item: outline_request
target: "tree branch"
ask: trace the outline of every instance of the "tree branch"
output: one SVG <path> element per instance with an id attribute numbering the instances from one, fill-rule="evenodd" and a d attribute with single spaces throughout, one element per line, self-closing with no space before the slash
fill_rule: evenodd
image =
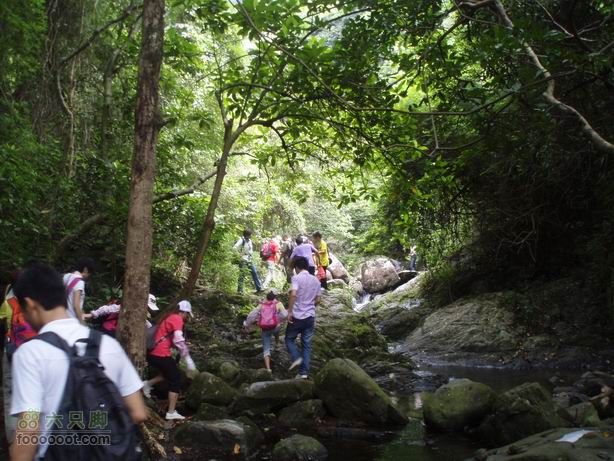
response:
<path id="1" fill-rule="evenodd" d="M 124 20 L 134 11 L 142 6 L 142 3 L 132 3 L 123 11 L 121 15 L 93 31 L 91 36 L 69 55 L 59 61 L 58 67 L 62 67 L 91 45 L 99 35 L 114 25 Z"/>

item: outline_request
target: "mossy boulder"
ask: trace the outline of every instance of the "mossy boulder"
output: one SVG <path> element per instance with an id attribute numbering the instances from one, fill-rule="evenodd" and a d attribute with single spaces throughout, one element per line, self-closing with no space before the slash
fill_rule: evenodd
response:
<path id="1" fill-rule="evenodd" d="M 251 384 L 237 399 L 232 408 L 232 412 L 239 413 L 245 412 L 253 414 L 262 414 L 277 410 L 295 402 L 299 401 L 312 399 L 314 395 L 314 383 L 308 380 L 294 379 L 289 380 L 258 382 Z"/>
<path id="2" fill-rule="evenodd" d="M 219 368 L 219 377 L 228 383 L 232 383 L 237 377 L 241 373 L 241 368 L 239 364 L 235 361 L 226 361 L 221 364 Z"/>
<path id="3" fill-rule="evenodd" d="M 326 406 L 332 415 L 343 420 L 361 422 L 374 426 L 399 426 L 407 423 L 407 418 L 395 407 L 390 398 L 369 375 L 354 362 L 348 359 L 337 358 L 328 362 L 315 378 L 316 393 Z"/>
<path id="4" fill-rule="evenodd" d="M 201 403 L 196 414 L 194 416 L 194 420 L 200 421 L 204 421 L 219 420 L 224 419 L 228 417 L 228 411 L 226 407 L 224 407 L 208 404 L 210 403 Z"/>
<path id="5" fill-rule="evenodd" d="M 423 407 L 425 423 L 430 427 L 442 431 L 459 431 L 467 427 L 478 425 L 481 421 L 491 410 L 496 400 L 496 396 L 494 392 L 489 386 L 466 379 L 460 379 L 442 386 L 434 393 L 425 398 Z"/>
<path id="6" fill-rule="evenodd" d="M 319 420 L 325 416 L 326 412 L 322 400 L 306 400 L 308 401 L 298 402 L 287 407 L 282 410 L 279 415 L 279 422 L 283 425 L 290 428 L 307 428 L 315 426 Z"/>
<path id="7" fill-rule="evenodd" d="M 478 430 L 480 436 L 483 441 L 491 446 L 498 446 L 511 443 L 537 433 L 550 429 L 567 426 L 569 423 L 559 415 L 557 408 L 549 393 L 538 383 L 525 383 L 506 392 L 499 397 L 494 407 L 494 412 L 485 418 Z"/>
<path id="8" fill-rule="evenodd" d="M 187 422 L 180 426 L 175 433 L 175 443 L 181 446 L 185 446 L 202 450 L 210 457 L 219 456 L 223 458 L 239 457 L 245 459 L 253 454 L 263 440 L 261 433 L 257 432 L 242 422 L 228 419 L 224 420 Z"/>
<path id="9" fill-rule="evenodd" d="M 195 377 L 186 395 L 186 403 L 188 407 L 197 410 L 202 403 L 207 403 L 220 406 L 227 406 L 233 401 L 238 392 L 230 386 L 223 380 L 212 374 L 207 372 L 202 372 Z"/>
<path id="10" fill-rule="evenodd" d="M 298 434 L 282 440 L 275 445 L 273 452 L 273 461 L 324 461 L 329 456 L 326 449 L 317 439 Z"/>
<path id="11" fill-rule="evenodd" d="M 606 428 L 596 428 L 584 435 L 574 443 L 562 442 L 556 442 L 565 435 L 578 431 L 578 428 L 560 428 L 547 431 L 527 437 L 512 444 L 481 453 L 479 457 L 472 458 L 471 461 L 478 459 L 485 461 L 601 461 L 614 460 L 614 439 L 611 435 L 614 430 L 614 426 Z"/>

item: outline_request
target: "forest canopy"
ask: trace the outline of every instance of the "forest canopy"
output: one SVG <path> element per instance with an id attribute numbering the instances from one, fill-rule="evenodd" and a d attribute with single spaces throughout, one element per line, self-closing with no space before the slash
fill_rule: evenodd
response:
<path id="1" fill-rule="evenodd" d="M 399 257 L 415 242 L 429 267 L 441 267 L 463 248 L 471 248 L 475 271 L 500 286 L 516 278 L 556 277 L 579 265 L 590 275 L 589 282 L 603 302 L 612 303 L 614 254 L 612 190 L 614 75 L 614 5 L 608 1 L 579 2 L 575 0 L 366 1 L 278 0 L 274 1 L 168 0 L 166 6 L 153 206 L 153 268 L 185 278 L 191 267 L 206 287 L 229 288 L 236 280 L 230 254 L 232 244 L 244 227 L 254 227 L 257 237 L 322 230 L 343 255 L 386 254 Z M 5 269 L 37 258 L 64 266 L 84 253 L 96 257 L 110 283 L 119 284 L 123 276 L 139 59 L 142 40 L 143 3 L 123 0 L 4 0 L 0 6 L 0 260 Z M 200 247 L 203 251 L 203 269 L 192 260 Z"/>

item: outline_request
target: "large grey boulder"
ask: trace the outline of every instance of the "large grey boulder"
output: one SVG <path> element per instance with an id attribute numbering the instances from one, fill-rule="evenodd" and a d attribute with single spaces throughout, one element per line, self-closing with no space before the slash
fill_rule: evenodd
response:
<path id="1" fill-rule="evenodd" d="M 328 270 L 331 274 L 333 279 L 341 279 L 349 283 L 349 274 L 345 267 L 336 255 L 330 253 L 331 259 L 332 257 L 332 262 L 328 268 Z"/>
<path id="2" fill-rule="evenodd" d="M 195 410 L 203 403 L 207 403 L 220 406 L 226 406 L 230 404 L 237 394 L 236 390 L 229 386 L 225 381 L 210 373 L 206 372 L 202 372 L 195 377 L 186 394 L 186 402 L 187 406 Z"/>
<path id="3" fill-rule="evenodd" d="M 267 413 L 282 408 L 298 401 L 313 399 L 314 391 L 314 384 L 310 380 L 294 379 L 289 380 L 258 382 L 251 384 L 237 399 L 232 408 L 233 412 L 238 413 L 245 412 L 255 414 L 260 414 Z"/>
<path id="4" fill-rule="evenodd" d="M 180 426 L 175 434 L 175 442 L 183 446 L 192 447 L 205 451 L 210 456 L 220 456 L 224 458 L 229 458 L 238 456 L 245 459 L 253 454 L 263 440 L 262 433 L 239 421 L 224 419 L 215 421 L 208 421 L 186 422 Z"/>
<path id="5" fill-rule="evenodd" d="M 508 444 L 537 433 L 550 429 L 568 426 L 569 422 L 562 418 L 559 413 L 566 411 L 557 408 L 550 394 L 539 383 L 525 383 L 502 394 L 498 399 L 494 407 L 494 412 L 483 420 L 478 432 L 482 440 L 491 446 L 498 446 Z"/>
<path id="6" fill-rule="evenodd" d="M 562 428 L 550 430 L 527 437 L 512 444 L 488 451 L 481 450 L 471 461 L 479 460 L 484 461 L 601 461 L 614 460 L 614 439 L 611 435 L 614 430 L 614 427 L 587 429 L 592 431 L 584 435 L 573 443 L 556 441 L 567 435 L 576 432 L 578 428 Z"/>
<path id="7" fill-rule="evenodd" d="M 395 407 L 390 398 L 369 375 L 365 372 L 354 362 L 348 359 L 337 358 L 328 362 L 315 378 L 316 392 L 318 396 L 324 403 L 332 415 L 343 420 L 363 422 L 373 426 L 399 426 L 407 423 L 407 418 Z"/>
<path id="8" fill-rule="evenodd" d="M 467 379 L 459 379 L 440 387 L 435 393 L 428 396 L 423 403 L 424 418 L 427 425 L 437 430 L 444 431 L 459 431 L 467 427 L 478 425 L 485 416 L 491 411 L 496 399 L 496 395 L 490 387 L 484 384 L 471 381 Z"/>
<path id="9" fill-rule="evenodd" d="M 298 434 L 282 440 L 275 445 L 273 452 L 273 461 L 324 461 L 329 456 L 326 449 L 317 439 Z"/>
<path id="10" fill-rule="evenodd" d="M 369 293 L 376 293 L 386 291 L 396 286 L 401 282 L 394 265 L 390 259 L 384 258 L 375 258 L 377 259 L 369 260 L 361 265 L 361 280 L 364 290 Z"/>

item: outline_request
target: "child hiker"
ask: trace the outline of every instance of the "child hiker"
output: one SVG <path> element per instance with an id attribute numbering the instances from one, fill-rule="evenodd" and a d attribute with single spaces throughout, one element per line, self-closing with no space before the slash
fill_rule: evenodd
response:
<path id="1" fill-rule="evenodd" d="M 278 301 L 276 292 L 271 290 L 267 295 L 265 300 L 255 309 L 247 317 L 243 324 L 244 329 L 248 330 L 252 325 L 256 324 L 261 329 L 262 333 L 263 351 L 265 367 L 269 372 L 272 372 L 270 359 L 271 351 L 271 342 L 272 336 L 275 336 L 276 344 L 279 342 L 279 335 L 281 323 L 287 319 L 287 313 L 282 303 Z"/>

